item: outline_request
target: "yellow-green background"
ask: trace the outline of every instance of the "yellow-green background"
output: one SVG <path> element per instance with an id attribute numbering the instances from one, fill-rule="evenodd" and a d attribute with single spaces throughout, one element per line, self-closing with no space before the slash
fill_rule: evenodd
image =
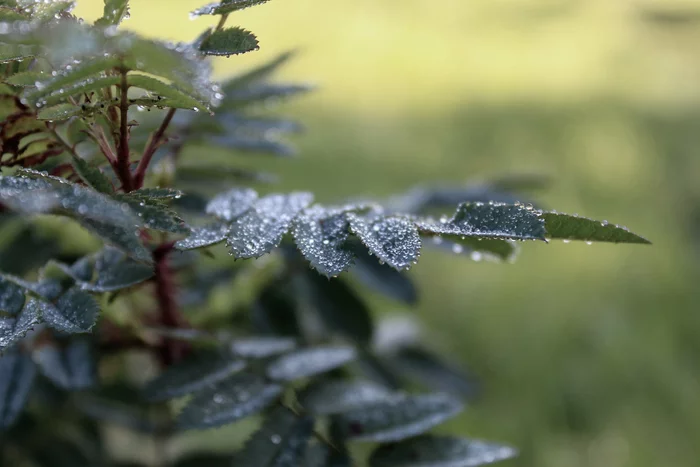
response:
<path id="1" fill-rule="evenodd" d="M 304 121 L 309 132 L 296 140 L 301 158 L 264 163 L 283 177 L 280 189 L 307 188 L 326 201 L 355 194 L 389 194 L 419 183 L 459 182 L 504 171 L 546 171 L 557 181 L 543 197 L 549 207 L 624 224 L 654 241 L 653 247 L 573 244 L 526 244 L 517 264 L 483 264 L 428 251 L 411 274 L 421 284 L 421 305 L 414 311 L 395 306 L 380 311 L 409 311 L 427 323 L 427 341 L 471 369 L 484 383 L 485 396 L 445 430 L 512 443 L 522 449 L 522 458 L 509 464 L 536 467 L 700 466 L 700 249 L 700 107 L 700 0 L 274 0 L 234 15 L 228 23 L 242 25 L 259 35 L 261 51 L 216 62 L 216 74 L 222 77 L 292 48 L 302 52 L 281 77 L 320 84 L 318 92 L 282 109 Z M 132 17 L 123 25 L 149 36 L 178 40 L 191 40 L 214 19 L 189 20 L 188 13 L 201 2 L 180 0 L 132 0 Z M 81 0 L 75 13 L 94 20 L 102 10 L 101 0 Z M 660 15 L 681 18 L 677 21 L 652 20 Z"/>

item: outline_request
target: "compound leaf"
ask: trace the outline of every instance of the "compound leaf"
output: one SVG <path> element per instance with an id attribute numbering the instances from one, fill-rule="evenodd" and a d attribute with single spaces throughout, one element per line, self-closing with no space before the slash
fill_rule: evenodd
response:
<path id="1" fill-rule="evenodd" d="M 635 243 L 644 244 L 650 244 L 650 241 L 638 235 L 631 232 L 625 227 L 620 226 L 603 221 L 602 222 L 582 217 L 552 212 L 543 212 L 541 214 L 544 219 L 547 237 L 554 239 L 581 240 L 592 242 Z"/>
<path id="2" fill-rule="evenodd" d="M 97 320 L 99 312 L 99 306 L 96 300 L 89 294 L 74 286 L 64 293 L 57 301 L 55 305 L 44 302 L 40 304 L 44 320 L 48 324 L 56 330 L 68 333 L 86 333 L 91 331 Z"/>
<path id="3" fill-rule="evenodd" d="M 26 355 L 14 352 L 0 356 L 0 429 L 6 429 L 13 424 L 23 409 L 26 403 L 36 375 L 36 369 L 34 364 L 31 359 Z"/>
<path id="4" fill-rule="evenodd" d="M 355 380 L 328 380 L 314 383 L 299 394 L 299 403 L 309 412 L 315 415 L 329 415 L 347 412 L 373 405 L 388 400 L 393 393 L 383 386 L 369 381 Z"/>
<path id="5" fill-rule="evenodd" d="M 353 347 L 345 346 L 320 346 L 311 348 L 297 350 L 281 356 L 271 362 L 267 368 L 267 374 L 270 379 L 281 381 L 288 381 L 308 377 L 327 372 L 338 367 L 342 366 L 356 358 L 356 351 Z"/>
<path id="6" fill-rule="evenodd" d="M 211 33 L 199 46 L 199 50 L 206 55 L 213 55 L 224 56 L 237 55 L 259 49 L 257 37 L 249 31 L 238 27 L 217 30 Z"/>

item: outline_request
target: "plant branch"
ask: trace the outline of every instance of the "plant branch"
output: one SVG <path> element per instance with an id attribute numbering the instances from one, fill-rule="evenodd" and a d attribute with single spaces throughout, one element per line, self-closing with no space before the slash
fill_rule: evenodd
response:
<path id="1" fill-rule="evenodd" d="M 176 111 L 176 108 L 170 108 L 160 126 L 150 137 L 136 171 L 134 179 L 134 184 L 136 188 L 142 187 L 146 172 L 155 153 L 164 141 L 165 133 Z"/>
<path id="2" fill-rule="evenodd" d="M 120 93 L 121 93 L 120 108 L 120 127 L 118 151 L 116 166 L 116 172 L 122 184 L 122 188 L 124 192 L 129 192 L 133 190 L 133 182 L 130 170 L 129 131 L 128 124 L 128 109 L 129 111 L 127 74 L 126 70 L 120 70 L 121 74 Z"/>

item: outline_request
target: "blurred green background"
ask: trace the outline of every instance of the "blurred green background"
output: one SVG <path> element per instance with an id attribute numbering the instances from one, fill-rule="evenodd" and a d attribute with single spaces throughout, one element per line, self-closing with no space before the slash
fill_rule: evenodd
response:
<path id="1" fill-rule="evenodd" d="M 526 244 L 516 264 L 476 263 L 436 251 L 427 253 L 411 273 L 421 286 L 421 305 L 413 311 L 390 305 L 379 311 L 415 313 L 426 325 L 426 339 L 476 374 L 484 384 L 484 397 L 444 430 L 513 443 L 522 449 L 522 457 L 508 465 L 547 467 L 692 466 L 700 465 L 700 249 L 700 157 L 700 0 L 383 0 L 279 0 L 239 13 L 229 20 L 258 34 L 261 51 L 216 62 L 216 74 L 222 77 L 269 59 L 285 49 L 300 49 L 299 57 L 283 71 L 283 78 L 319 83 L 319 91 L 281 109 L 303 120 L 309 132 L 296 140 L 301 158 L 263 162 L 283 177 L 280 189 L 309 189 L 326 201 L 357 194 L 387 195 L 419 184 L 457 183 L 502 172 L 544 172 L 554 176 L 554 186 L 541 197 L 548 207 L 623 224 L 654 241 L 652 247 L 576 243 Z M 132 18 L 123 25 L 146 35 L 177 40 L 192 40 L 212 19 L 189 20 L 188 13 L 203 2 L 184 0 L 132 0 Z M 99 17 L 103 3 L 98 0 L 81 0 L 76 13 L 90 20 Z"/>

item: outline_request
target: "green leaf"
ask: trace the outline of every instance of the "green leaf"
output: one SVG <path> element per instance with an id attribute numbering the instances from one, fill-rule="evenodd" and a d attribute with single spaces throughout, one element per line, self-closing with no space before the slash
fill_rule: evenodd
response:
<path id="1" fill-rule="evenodd" d="M 99 306 L 96 300 L 89 294 L 77 288 L 71 288 L 62 295 L 54 305 L 45 302 L 40 304 L 44 321 L 58 331 L 69 333 L 85 333 L 91 331 L 97 320 L 99 312 Z"/>
<path id="2" fill-rule="evenodd" d="M 340 335 L 359 343 L 366 344 L 371 341 L 373 333 L 373 321 L 369 308 L 358 294 L 344 281 L 338 278 L 330 281 L 312 271 L 308 270 L 300 274 L 299 281 L 299 297 L 303 300 L 304 308 L 313 310 L 322 320 L 330 334 Z"/>
<path id="3" fill-rule="evenodd" d="M 189 250 L 207 247 L 223 242 L 226 238 L 230 227 L 226 224 L 220 223 L 214 223 L 206 226 L 196 227 L 191 227 L 191 233 L 186 239 L 178 240 L 175 244 L 175 248 L 179 250 Z"/>
<path id="4" fill-rule="evenodd" d="M 72 164 L 76 172 L 85 183 L 96 191 L 106 194 L 112 194 L 114 191 L 114 187 L 110 181 L 97 167 L 93 166 L 83 159 L 76 156 L 72 156 Z"/>
<path id="5" fill-rule="evenodd" d="M 378 403 L 372 406 L 338 415 L 337 422 L 344 435 L 349 439 L 360 441 L 385 442 L 397 441 L 421 434 L 461 412 L 463 408 L 462 403 L 454 397 L 446 394 L 436 393 L 429 394 L 406 396 L 397 396 L 393 399 Z"/>
<path id="6" fill-rule="evenodd" d="M 241 452 L 236 454 L 232 465 L 264 467 L 299 467 L 313 430 L 313 419 L 305 416 L 297 416 L 285 407 L 276 407 L 264 421 L 262 425 L 245 444 Z"/>
<path id="7" fill-rule="evenodd" d="M 25 71 L 23 72 L 16 73 L 5 79 L 5 83 L 15 86 L 26 87 L 34 87 L 38 81 L 41 81 L 46 78 L 47 75 L 43 72 L 39 71 Z"/>
<path id="8" fill-rule="evenodd" d="M 263 83 L 241 88 L 237 88 L 230 91 L 229 94 L 225 94 L 225 98 L 222 103 L 220 108 L 223 110 L 239 109 L 254 104 L 263 104 L 271 102 L 277 102 L 283 99 L 293 97 L 310 91 L 314 89 L 313 85 L 305 84 L 269 84 Z"/>
<path id="9" fill-rule="evenodd" d="M 286 337 L 276 337 L 253 336 L 249 337 L 242 337 L 234 339 L 230 344 L 230 348 L 235 355 L 244 358 L 266 358 L 290 351 L 296 349 L 297 343 L 295 339 Z"/>
<path id="10" fill-rule="evenodd" d="M 325 208 L 319 205 L 315 205 L 302 212 L 294 222 L 293 233 L 296 244 L 303 255 L 318 272 L 329 277 L 334 277 L 349 268 L 355 255 L 352 250 L 348 247 L 347 242 L 349 235 L 349 224 L 345 213 L 358 209 L 352 206 L 343 208 Z"/>
<path id="11" fill-rule="evenodd" d="M 10 427 L 22 411 L 26 403 L 36 375 L 36 369 L 34 364 L 28 356 L 15 352 L 11 352 L 0 356 L 0 429 L 6 429 Z"/>
<path id="12" fill-rule="evenodd" d="M 0 315 L 0 353 L 14 345 L 18 341 L 22 339 L 32 329 L 41 322 L 41 310 L 39 303 L 36 299 L 30 299 L 19 314 L 15 313 L 11 316 L 4 316 Z M 21 302 L 24 303 L 24 295 Z"/>
<path id="13" fill-rule="evenodd" d="M 69 97 L 74 96 L 86 95 L 109 88 L 120 83 L 120 76 L 109 76 L 101 77 L 98 75 L 94 75 L 80 81 L 61 88 L 49 94 L 45 95 L 37 102 L 44 106 L 50 106 L 58 103 L 67 101 Z M 93 98 L 94 102 L 91 104 L 84 104 L 79 108 L 84 112 L 105 108 L 105 103 Z"/>
<path id="14" fill-rule="evenodd" d="M 104 0 L 104 7 L 103 16 L 94 23 L 98 26 L 107 26 L 120 24 L 123 19 L 128 18 L 129 14 L 129 8 L 128 4 L 129 0 Z"/>
<path id="15" fill-rule="evenodd" d="M 0 43 L 0 64 L 4 64 L 15 61 L 22 61 L 34 57 L 38 54 L 39 50 L 35 45 L 16 44 Z"/>
<path id="16" fill-rule="evenodd" d="M 169 367 L 157 377 L 145 386 L 143 393 L 147 400 L 155 402 L 168 400 L 201 390 L 227 378 L 233 373 L 240 371 L 245 367 L 245 362 L 223 354 L 206 352 L 192 356 L 185 360 Z"/>
<path id="17" fill-rule="evenodd" d="M 190 234 L 191 231 L 184 221 L 176 212 L 161 204 L 149 204 L 127 196 L 120 195 L 115 197 L 115 199 L 125 202 L 143 221 L 144 226 L 150 229 L 167 232 L 183 234 Z"/>
<path id="18" fill-rule="evenodd" d="M 227 242 L 231 249 L 231 253 L 237 258 L 247 258 L 258 257 L 270 251 L 275 247 L 279 245 L 284 235 L 288 231 L 297 215 L 312 202 L 313 197 L 310 193 L 300 192 L 295 192 L 288 195 L 274 194 L 263 197 L 256 202 L 249 211 L 240 217 L 232 224 L 231 229 L 227 237 Z"/>
<path id="19" fill-rule="evenodd" d="M 260 377 L 245 373 L 239 373 L 217 383 L 195 394 L 179 415 L 177 421 L 179 427 L 183 429 L 204 429 L 224 425 L 247 417 L 261 411 L 274 402 L 282 393 L 283 389 L 280 385 L 269 383 Z"/>
<path id="20" fill-rule="evenodd" d="M 255 331 L 267 334 L 282 336 L 301 336 L 300 324 L 297 314 L 297 304 L 291 282 L 280 279 L 275 279 L 264 287 L 251 307 L 250 320 Z"/>
<path id="21" fill-rule="evenodd" d="M 401 373 L 430 389 L 467 397 L 474 396 L 477 390 L 477 382 L 458 369 L 444 362 L 438 357 L 419 347 L 410 346 L 399 349 L 391 358 L 393 366 Z"/>
<path id="22" fill-rule="evenodd" d="M 94 255 L 83 258 L 70 267 L 65 266 L 63 270 L 76 280 L 82 290 L 100 293 L 117 291 L 143 282 L 151 278 L 154 273 L 153 268 L 133 260 L 116 248 L 107 247 Z"/>
<path id="23" fill-rule="evenodd" d="M 293 56 L 293 52 L 285 52 L 274 58 L 274 59 L 233 78 L 223 84 L 222 89 L 225 96 L 221 107 L 227 107 L 229 95 L 237 90 L 242 90 L 248 88 L 252 85 L 257 84 L 266 79 Z"/>
<path id="24" fill-rule="evenodd" d="M 211 15 L 222 15 L 247 8 L 253 6 L 265 3 L 270 0 L 222 0 L 219 2 L 215 2 L 204 6 L 195 10 L 191 13 L 192 16 Z"/>
<path id="25" fill-rule="evenodd" d="M 182 89 L 174 83 L 168 84 L 155 78 L 148 76 L 129 73 L 128 80 L 129 85 L 151 92 L 164 97 L 169 100 L 160 103 L 156 100 L 155 104 L 166 107 L 201 110 L 209 113 L 209 102 L 189 90 Z"/>
<path id="26" fill-rule="evenodd" d="M 433 246 L 456 255 L 464 255 L 477 262 L 483 260 L 494 261 L 498 262 L 505 261 L 514 261 L 518 254 L 520 249 L 515 240 L 473 237 L 466 236 L 462 238 L 455 235 L 449 235 L 444 238 L 442 236 L 436 235 L 431 238 L 431 242 L 426 245 Z"/>
<path id="27" fill-rule="evenodd" d="M 610 224 L 606 221 L 601 222 L 586 218 L 553 212 L 542 212 L 541 215 L 544 219 L 547 237 L 554 239 L 579 240 L 591 242 L 634 243 L 645 244 L 650 244 L 650 241 L 640 236 L 629 231 L 626 227 Z"/>
<path id="28" fill-rule="evenodd" d="M 211 199 L 206 207 L 206 213 L 214 216 L 224 221 L 230 222 L 238 218 L 250 209 L 258 198 L 258 194 L 254 190 L 247 188 L 236 188 L 220 194 Z"/>
<path id="29" fill-rule="evenodd" d="M 516 449 L 488 442 L 452 437 L 442 437 L 425 435 L 396 443 L 383 445 L 378 447 L 371 455 L 369 461 L 369 467 L 474 467 L 490 464 L 515 457 L 517 453 Z"/>
<path id="30" fill-rule="evenodd" d="M 92 345 L 87 339 L 74 339 L 64 346 L 60 347 L 53 345 L 42 345 L 33 351 L 32 357 L 43 374 L 57 386 L 67 390 L 83 390 L 94 386 L 97 380 L 96 365 Z"/>
<path id="31" fill-rule="evenodd" d="M 208 55 L 225 56 L 238 55 L 259 49 L 258 41 L 255 35 L 249 31 L 238 27 L 232 27 L 234 28 L 220 29 L 213 32 L 199 45 L 199 49 L 203 54 Z"/>
<path id="32" fill-rule="evenodd" d="M 266 371 L 269 378 L 273 380 L 282 381 L 289 381 L 308 377 L 324 373 L 342 366 L 356 358 L 356 352 L 353 347 L 345 346 L 320 346 L 293 351 L 279 357 L 271 362 L 268 366 Z"/>
<path id="33" fill-rule="evenodd" d="M 410 268 L 420 257 L 421 240 L 417 229 L 411 220 L 399 217 L 385 217 L 377 216 L 363 217 L 350 213 L 348 217 L 351 231 L 359 237 L 372 254 L 376 255 L 378 260 L 398 270 Z"/>
<path id="34" fill-rule="evenodd" d="M 175 200 L 180 198 L 183 196 L 183 192 L 177 189 L 169 188 L 140 188 L 142 189 L 135 190 L 127 194 L 126 196 L 137 199 L 141 201 L 152 203 L 159 203 L 171 200 Z"/>
<path id="35" fill-rule="evenodd" d="M 413 306 L 418 301 L 418 292 L 416 286 L 409 278 L 405 272 L 396 270 L 385 264 L 380 264 L 374 257 L 370 256 L 365 247 L 358 244 L 353 244 L 353 250 L 356 254 L 354 266 L 350 269 L 350 273 L 361 282 L 364 286 L 374 290 L 388 297 Z"/>
<path id="36" fill-rule="evenodd" d="M 25 297 L 22 288 L 1 276 L 0 277 L 0 313 L 5 313 L 11 316 L 16 316 L 23 308 L 25 301 Z"/>
<path id="37" fill-rule="evenodd" d="M 88 230 L 100 237 L 109 244 L 121 250 L 133 258 L 142 262 L 149 264 L 153 262 L 152 253 L 143 244 L 140 240 L 138 231 L 134 229 L 129 229 L 116 225 L 112 225 L 95 221 L 88 219 L 78 219 L 79 223 Z"/>
<path id="38" fill-rule="evenodd" d="M 381 385 L 372 382 L 359 380 L 329 380 L 314 383 L 299 394 L 299 403 L 310 413 L 316 415 L 331 415 L 343 413 L 374 405 L 387 400 L 392 396 L 391 392 Z"/>

